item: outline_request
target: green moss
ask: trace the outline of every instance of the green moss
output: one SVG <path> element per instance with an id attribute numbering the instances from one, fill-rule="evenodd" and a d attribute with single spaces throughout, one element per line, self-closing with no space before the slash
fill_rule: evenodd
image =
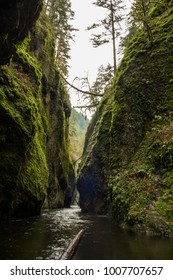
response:
<path id="1" fill-rule="evenodd" d="M 60 78 L 55 61 L 55 38 L 53 29 L 44 11 L 42 11 L 40 18 L 28 37 L 20 43 L 16 45 L 16 51 L 9 65 L 4 66 L 0 68 L 0 149 L 2 157 L 0 163 L 0 218 L 19 217 L 39 214 L 45 199 L 48 207 L 63 207 L 66 193 L 68 189 L 73 192 L 75 181 L 73 167 L 69 159 L 68 140 L 69 117 L 71 112 L 71 108 L 68 94 Z"/>
<path id="2" fill-rule="evenodd" d="M 43 197 L 42 199 L 43 201 L 46 194 L 48 176 L 48 172 L 46 159 L 45 152 L 45 140 L 44 138 L 42 139 L 44 136 L 44 132 L 38 131 L 39 132 L 35 133 L 34 137 L 31 142 L 28 151 L 25 156 L 25 165 L 21 166 L 20 170 L 18 174 L 18 185 L 23 187 L 23 188 L 28 190 L 33 193 L 36 197 L 40 197 L 40 192 Z"/>
<path id="3" fill-rule="evenodd" d="M 0 90 L 0 100 L 4 99 L 5 95 L 4 91 L 1 89 Z"/>
<path id="4" fill-rule="evenodd" d="M 1 177 L 1 190 L 3 199 L 0 204 L 2 205 L 0 213 L 1 218 L 12 216 L 21 216 L 39 213 L 40 209 L 45 197 L 47 187 L 48 173 L 46 158 L 45 156 L 46 152 L 46 117 L 40 97 L 41 96 L 40 85 L 41 80 L 40 77 L 41 70 L 38 71 L 37 64 L 34 59 L 29 59 L 31 55 L 27 54 L 25 45 L 23 42 L 22 49 L 20 53 L 20 62 L 11 63 L 10 66 L 5 66 L 1 67 L 0 76 L 1 83 L 0 90 L 3 94 L 1 101 L 0 107 L 1 123 L 0 127 L 1 131 L 1 152 L 2 156 L 1 167 L 2 172 Z M 30 72 L 23 70 L 26 64 Z M 2 206 L 6 203 L 6 207 Z"/>
<path id="5" fill-rule="evenodd" d="M 119 223 L 128 225 L 138 229 L 148 230 L 165 235 L 173 235 L 172 212 L 172 187 L 173 147 L 172 120 L 173 98 L 172 68 L 173 62 L 172 50 L 173 44 L 172 30 L 173 22 L 173 10 L 172 5 L 166 4 L 162 2 L 155 4 L 151 12 L 151 20 L 150 25 L 152 29 L 153 41 L 149 41 L 143 28 L 139 29 L 133 38 L 128 42 L 128 46 L 124 52 L 124 56 L 115 78 L 113 87 L 109 92 L 108 97 L 104 98 L 88 129 L 84 153 L 81 166 L 81 173 L 79 174 L 78 185 L 83 201 L 83 205 L 89 207 L 89 200 L 93 202 L 92 206 L 100 197 L 105 204 L 105 209 L 108 204 L 114 217 Z M 93 195 L 93 201 L 90 196 Z"/>
<path id="6" fill-rule="evenodd" d="M 27 77 L 21 73 L 16 71 L 17 70 L 12 67 L 3 67 L 2 71 L 5 76 L 6 76 L 8 80 L 8 84 L 5 85 L 1 87 L 1 91 L 3 88 L 4 95 L 7 97 L 2 100 L 1 105 L 14 120 L 28 136 L 32 133 L 33 126 L 36 121 L 38 110 L 38 103 L 36 99 L 34 97 L 36 90 L 28 80 L 27 82 Z"/>
<path id="7" fill-rule="evenodd" d="M 39 19 L 36 24 L 36 27 L 32 30 L 31 37 L 32 39 L 30 43 L 30 49 L 31 53 L 35 56 L 41 65 L 42 71 L 48 83 L 52 83 L 52 89 L 57 81 L 54 79 L 56 70 L 57 69 L 55 61 L 55 42 L 56 40 L 53 27 L 48 18 L 44 10 L 43 10 L 40 15 Z"/>
<path id="8" fill-rule="evenodd" d="M 28 75 L 30 77 L 31 77 L 33 83 L 33 79 L 39 86 L 37 95 L 38 94 L 39 94 L 41 89 L 42 71 L 39 64 L 38 60 L 32 55 L 28 52 L 30 39 L 26 38 L 25 39 L 25 40 L 21 43 L 16 46 L 17 51 L 16 52 L 14 59 L 14 60 L 18 62 L 18 65 L 20 65 L 22 71 Z"/>
<path id="9" fill-rule="evenodd" d="M 110 105 L 112 101 L 111 90 L 110 90 L 107 96 L 104 97 L 100 105 L 87 129 L 86 137 L 83 156 L 82 160 L 80 164 L 80 171 L 77 183 L 77 186 L 81 196 L 81 206 L 83 211 L 89 212 L 102 213 L 108 211 L 104 201 L 105 191 L 104 185 L 107 175 L 107 170 L 109 166 L 109 131 L 112 111 L 110 110 L 111 106 Z"/>
<path id="10" fill-rule="evenodd" d="M 120 175 L 114 175 L 110 176 L 108 185 L 111 195 L 108 199 L 112 201 L 111 206 L 115 219 L 120 223 L 125 223 L 131 226 L 141 226 L 142 229 L 148 230 L 148 228 L 156 233 L 170 236 L 173 229 L 172 216 L 172 188 L 173 184 L 172 161 L 172 121 L 157 115 L 154 119 L 150 129 L 147 133 L 134 156 L 124 170 L 120 169 L 118 173 Z"/>

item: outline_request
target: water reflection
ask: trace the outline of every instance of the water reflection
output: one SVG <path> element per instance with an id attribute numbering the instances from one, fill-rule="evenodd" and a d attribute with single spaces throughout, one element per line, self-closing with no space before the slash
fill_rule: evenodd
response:
<path id="1" fill-rule="evenodd" d="M 147 236 L 144 234 L 137 234 L 131 231 L 121 229 L 113 223 L 112 223 L 110 218 L 106 217 L 94 217 L 92 226 L 87 229 L 86 233 L 83 238 L 73 259 L 80 259 L 85 260 L 89 259 L 110 260 L 132 260 L 134 259 L 139 260 L 162 259 L 169 260 L 173 259 L 173 240 L 156 236 Z"/>
<path id="2" fill-rule="evenodd" d="M 48 211 L 44 211 L 40 217 L 4 222 L 0 222 L 0 259 L 58 259 L 67 247 L 69 243 L 82 228 L 86 230 L 76 253 L 73 259 L 134 259 L 173 259 L 173 243 L 171 239 L 166 239 L 158 237 L 150 237 L 143 235 L 138 235 L 121 229 L 115 226 L 108 217 L 102 216 L 97 216 L 83 215 L 77 206 L 73 206 L 72 208 L 59 210 Z"/>
<path id="3" fill-rule="evenodd" d="M 41 216 L 37 217 L 33 217 L 28 219 L 17 220 L 4 222 L 0 222 L 0 259 L 58 259 L 67 247 L 69 243 L 83 226 L 84 223 L 86 227 L 88 222 L 82 219 L 80 208 L 75 206 L 73 208 L 67 209 L 47 211 L 44 211 Z"/>

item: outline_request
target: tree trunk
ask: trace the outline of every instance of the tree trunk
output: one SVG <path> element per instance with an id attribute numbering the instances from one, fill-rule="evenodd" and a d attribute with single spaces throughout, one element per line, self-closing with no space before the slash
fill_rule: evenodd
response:
<path id="1" fill-rule="evenodd" d="M 112 0 L 110 1 L 111 11 L 111 18 L 112 30 L 112 34 L 113 50 L 113 60 L 114 70 L 114 74 L 116 74 L 117 65 L 116 56 L 116 44 L 115 40 L 116 36 L 115 31 L 114 14 L 113 3 L 112 5 Z"/>
<path id="2" fill-rule="evenodd" d="M 75 252 L 84 233 L 84 229 L 82 229 L 75 237 L 69 245 L 67 249 L 62 255 L 60 258 L 60 260 L 68 260 L 72 259 L 73 256 Z"/>

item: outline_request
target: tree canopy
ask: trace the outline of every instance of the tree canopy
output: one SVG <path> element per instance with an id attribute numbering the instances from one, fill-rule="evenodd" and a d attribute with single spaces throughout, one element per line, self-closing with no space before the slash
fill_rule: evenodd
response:
<path id="1" fill-rule="evenodd" d="M 56 39 L 56 58 L 58 65 L 58 66 L 64 75 L 66 76 L 68 72 L 68 59 L 70 58 L 69 54 L 70 48 L 70 41 L 73 40 L 73 33 L 76 29 L 72 26 L 70 22 L 74 17 L 74 11 L 72 11 L 71 6 L 71 1 L 69 0 L 45 0 L 45 5 L 46 11 L 54 27 Z"/>
<path id="2" fill-rule="evenodd" d="M 132 5 L 130 14 L 133 24 L 135 23 L 138 26 L 142 26 L 146 29 L 149 40 L 152 40 L 152 31 L 150 25 L 150 18 L 149 13 L 151 6 L 153 2 L 154 1 L 148 0 L 134 0 Z"/>

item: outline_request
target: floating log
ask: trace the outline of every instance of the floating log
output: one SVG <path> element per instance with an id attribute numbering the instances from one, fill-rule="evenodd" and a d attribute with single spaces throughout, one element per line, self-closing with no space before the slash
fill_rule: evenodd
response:
<path id="1" fill-rule="evenodd" d="M 84 233 L 84 229 L 82 229 L 75 237 L 69 245 L 65 252 L 63 253 L 59 259 L 62 260 L 68 260 L 72 259 L 73 256 L 82 237 Z"/>

